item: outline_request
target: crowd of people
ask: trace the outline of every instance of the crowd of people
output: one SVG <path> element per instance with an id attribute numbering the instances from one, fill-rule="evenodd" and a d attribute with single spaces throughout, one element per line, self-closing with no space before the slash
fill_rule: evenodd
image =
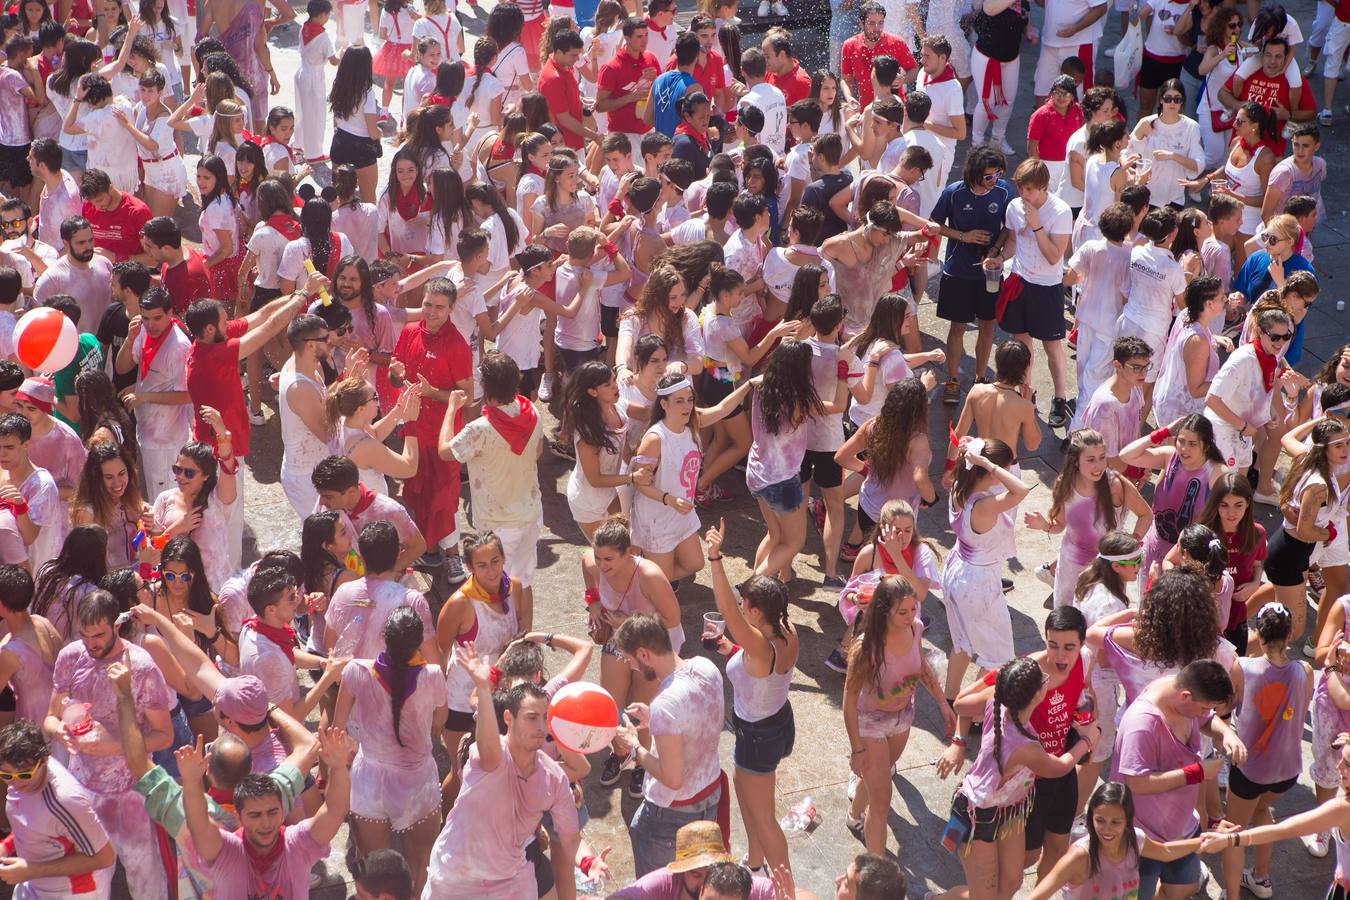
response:
<path id="1" fill-rule="evenodd" d="M 1026 0 L 834 3 L 827 68 L 802 68 L 783 3 L 705 0 L 683 29 L 672 0 L 499 1 L 476 38 L 446 0 L 308 0 L 290 106 L 284 106 L 267 36 L 298 17 L 287 0 L 22 1 L 0 18 L 0 684 L 0 782 L 6 786 L 0 877 L 20 898 L 109 897 L 116 882 L 132 897 L 299 898 L 322 886 L 343 823 L 347 865 L 361 898 L 565 898 L 611 890 L 627 900 L 801 900 L 775 781 L 796 740 L 791 688 L 805 648 L 792 599 L 820 586 L 839 598 L 826 656 L 850 754 L 846 828 L 862 846 L 833 887 L 837 898 L 892 900 L 932 874 L 896 861 L 888 820 L 896 775 L 924 692 L 947 742 L 935 772 L 955 784 L 946 826 L 925 851 L 955 853 L 966 878 L 941 898 L 1012 899 L 1034 867 L 1033 898 L 1188 897 L 1210 878 L 1229 896 L 1272 897 L 1271 844 L 1299 838 L 1313 857 L 1337 856 L 1332 898 L 1350 897 L 1350 344 L 1310 376 L 1297 370 L 1320 280 L 1311 243 L 1328 169 L 1319 149 L 1350 40 L 1350 12 L 1324 3 L 1304 29 L 1283 6 L 1171 0 L 1116 4 L 1123 30 L 1143 32 L 1143 64 L 1128 91 L 1106 65 L 1107 0 L 1047 0 L 1039 29 Z M 1043 649 L 1016 647 L 1007 595 L 1019 529 L 1057 536 L 1057 558 L 1035 570 L 1049 591 Z M 572 750 L 549 733 L 552 698 L 586 678 L 598 656 L 598 680 L 624 713 L 612 742 Z M 534 593 L 544 528 L 580 543 L 586 634 L 566 634 Z M 290 546 L 245 559 L 245 464 L 276 479 L 294 514 Z M 57 310 L 80 330 L 70 364 L 46 374 L 23 367 L 14 324 L 32 306 Z M 635 800 L 620 887 L 605 848 L 586 841 L 588 799 L 619 788 Z M 1018 465 L 1049 436 L 1064 460 L 1043 503 Z M 545 521 L 540 456 L 563 459 L 567 521 Z M 752 525 L 748 578 L 728 576 L 726 512 Z M 1313 810 L 1279 801 L 1303 777 L 1303 729 L 1311 717 Z M 950 517 L 949 550 L 919 532 L 918 510 L 942 502 Z M 948 329 L 925 348 L 917 308 L 931 298 Z M 1015 104 L 1026 48 L 1035 55 L 1034 103 Z M 931 433 L 930 396 L 949 411 L 946 433 Z M 1026 154 L 1008 144 L 1008 125 L 1026 120 Z M 735 514 L 742 481 L 758 515 Z"/>

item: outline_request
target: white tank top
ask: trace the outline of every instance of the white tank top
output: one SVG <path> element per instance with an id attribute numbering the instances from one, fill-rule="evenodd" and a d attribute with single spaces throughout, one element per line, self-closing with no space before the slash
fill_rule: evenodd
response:
<path id="1" fill-rule="evenodd" d="M 1264 189 L 1256 172 L 1255 166 L 1256 162 L 1267 149 L 1264 145 L 1257 147 L 1255 152 L 1250 155 L 1248 162 L 1245 166 L 1237 167 L 1233 165 L 1231 150 L 1226 159 L 1224 169 L 1224 174 L 1228 181 L 1229 187 L 1234 193 L 1243 198 L 1254 198 L 1263 195 Z"/>
<path id="2" fill-rule="evenodd" d="M 279 377 L 279 405 L 283 445 L 283 469 L 305 472 L 311 471 L 321 461 L 329 455 L 328 443 L 315 437 L 299 416 L 293 412 L 286 397 L 291 386 L 298 383 L 306 384 L 317 391 L 322 402 L 326 395 L 326 390 L 323 384 L 301 373 L 283 369 Z"/>
<path id="3" fill-rule="evenodd" d="M 1111 179 L 1120 165 L 1117 161 L 1105 159 L 1095 154 L 1086 159 L 1084 173 L 1084 199 L 1080 219 L 1086 225 L 1096 227 L 1099 216 L 1114 200 L 1114 192 L 1111 187 Z"/>
<path id="4" fill-rule="evenodd" d="M 733 654 L 726 663 L 726 676 L 733 689 L 733 708 L 736 716 L 747 722 L 756 722 L 767 718 L 780 711 L 787 702 L 794 665 L 783 673 L 776 672 L 777 645 L 770 641 L 771 655 L 771 672 L 762 678 L 751 675 L 745 668 L 743 650 Z"/>

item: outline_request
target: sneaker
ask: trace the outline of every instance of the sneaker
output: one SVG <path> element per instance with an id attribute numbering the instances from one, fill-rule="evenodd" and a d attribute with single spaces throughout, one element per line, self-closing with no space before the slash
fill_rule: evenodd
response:
<path id="1" fill-rule="evenodd" d="M 540 401 L 546 403 L 551 401 L 553 395 L 554 377 L 553 373 L 545 373 L 541 380 L 538 392 L 538 397 Z"/>
<path id="2" fill-rule="evenodd" d="M 1329 835 L 1325 833 L 1314 833 L 1316 834 L 1302 836 L 1301 840 L 1307 851 L 1310 855 L 1316 858 L 1325 858 L 1329 852 Z"/>
<path id="3" fill-rule="evenodd" d="M 1049 427 L 1055 429 L 1065 428 L 1069 424 L 1071 413 L 1067 399 L 1055 396 L 1052 400 L 1051 409 L 1047 422 Z"/>
<path id="4" fill-rule="evenodd" d="M 1273 886 L 1269 877 L 1259 879 L 1255 877 L 1252 869 L 1244 869 L 1242 876 L 1242 887 L 1262 900 L 1273 897 Z"/>
<path id="5" fill-rule="evenodd" d="M 438 548 L 430 548 L 416 561 L 415 565 L 420 567 L 431 568 L 439 567 L 445 565 L 445 557 L 442 551 Z"/>
<path id="6" fill-rule="evenodd" d="M 1034 573 L 1037 580 L 1046 585 L 1053 588 L 1055 581 L 1055 574 L 1050 562 L 1043 562 L 1035 568 Z"/>
<path id="7" fill-rule="evenodd" d="M 825 662 L 825 666 L 833 671 L 842 674 L 846 674 L 847 670 L 847 661 L 843 653 L 837 647 L 831 651 Z"/>
<path id="8" fill-rule="evenodd" d="M 781 17 L 785 17 L 789 15 L 789 11 L 785 4 L 780 0 L 776 0 L 771 5 L 772 12 L 776 15 Z"/>
<path id="9" fill-rule="evenodd" d="M 1306 575 L 1307 591 L 1312 601 L 1314 606 L 1320 601 L 1320 597 L 1325 588 L 1325 580 L 1319 569 L 1309 569 Z"/>
<path id="10" fill-rule="evenodd" d="M 1006 138 L 1005 136 L 998 141 L 998 148 L 1006 155 L 1012 156 L 1016 154 L 1016 151 Z"/>
<path id="11" fill-rule="evenodd" d="M 845 821 L 847 829 L 855 838 L 861 842 L 865 842 L 863 819 L 860 817 L 856 819 L 846 814 Z"/>
<path id="12" fill-rule="evenodd" d="M 1213 879 L 1209 868 L 1205 862 L 1200 862 L 1199 885 L 1195 895 L 1202 896 L 1208 896 L 1208 886 Z"/>
<path id="13" fill-rule="evenodd" d="M 644 768 L 637 767 L 632 770 L 629 785 L 627 790 L 630 797 L 634 799 L 643 799 L 643 786 L 645 778 L 645 773 Z"/>
<path id="14" fill-rule="evenodd" d="M 1318 113 L 1317 118 L 1319 125 L 1326 127 L 1330 127 L 1333 122 L 1333 115 L 1331 109 L 1323 109 Z"/>
<path id="15" fill-rule="evenodd" d="M 949 406 L 955 406 L 959 403 L 960 397 L 960 384 L 958 380 L 954 379 L 949 379 L 944 386 L 943 395 L 943 404 Z"/>
<path id="16" fill-rule="evenodd" d="M 1254 493 L 1253 498 L 1256 503 L 1277 507 L 1279 506 L 1279 497 L 1277 493 L 1266 493 L 1258 491 Z"/>
<path id="17" fill-rule="evenodd" d="M 713 500 L 719 502 L 732 502 L 735 498 L 734 494 L 719 484 L 714 483 L 709 492 Z"/>
<path id="18" fill-rule="evenodd" d="M 444 570 L 448 584 L 455 585 L 461 584 L 467 581 L 467 574 L 464 568 L 462 560 L 458 554 L 447 554 L 445 558 Z"/>
<path id="19" fill-rule="evenodd" d="M 807 499 L 808 518 L 815 524 L 817 531 L 823 532 L 825 521 L 825 506 L 821 498 L 813 496 Z"/>
<path id="20" fill-rule="evenodd" d="M 714 500 L 713 496 L 710 492 L 701 490 L 696 490 L 695 500 L 695 504 L 698 508 L 707 510 L 713 508 L 714 504 Z"/>
<path id="21" fill-rule="evenodd" d="M 840 560 L 846 562 L 854 562 L 859 554 L 861 549 L 861 545 L 844 542 L 841 547 L 840 552 Z"/>
<path id="22" fill-rule="evenodd" d="M 1005 577 L 1001 579 L 1001 586 L 1003 593 L 1010 593 L 1014 588 L 1014 583 L 1012 579 Z"/>
<path id="23" fill-rule="evenodd" d="M 264 410 L 258 409 L 260 410 L 250 412 L 249 417 L 250 423 L 255 426 L 262 426 L 266 424 L 266 418 Z"/>
<path id="24" fill-rule="evenodd" d="M 846 793 L 848 801 L 852 802 L 856 795 L 859 779 L 855 772 L 850 771 Z"/>
<path id="25" fill-rule="evenodd" d="M 771 3 L 767 0 L 761 0 L 758 6 L 756 14 L 758 18 L 763 19 L 769 17 L 771 13 Z"/>
<path id="26" fill-rule="evenodd" d="M 309 879 L 309 887 L 311 891 L 317 890 L 327 881 L 328 875 L 326 860 L 321 860 L 315 863 L 310 872 Z"/>
<path id="27" fill-rule="evenodd" d="M 1307 659 L 1311 661 L 1315 659 L 1316 651 L 1316 643 L 1310 638 L 1303 642 L 1302 647 L 1303 654 Z"/>
<path id="28" fill-rule="evenodd" d="M 574 446 L 558 439 L 548 443 L 549 450 L 554 455 L 562 459 L 575 462 L 576 458 Z"/>
<path id="29" fill-rule="evenodd" d="M 599 777 L 599 783 L 604 787 L 613 787 L 619 781 L 623 766 L 624 759 L 616 753 L 612 753 L 610 757 L 606 760 Z"/>
<path id="30" fill-rule="evenodd" d="M 1071 349 L 1076 350 L 1077 348 L 1078 332 L 1078 326 L 1076 325 L 1069 333 L 1066 339 L 1066 343 Z"/>
<path id="31" fill-rule="evenodd" d="M 822 585 L 827 588 L 842 590 L 846 585 L 846 581 L 841 577 L 836 575 L 834 576 L 823 576 Z"/>

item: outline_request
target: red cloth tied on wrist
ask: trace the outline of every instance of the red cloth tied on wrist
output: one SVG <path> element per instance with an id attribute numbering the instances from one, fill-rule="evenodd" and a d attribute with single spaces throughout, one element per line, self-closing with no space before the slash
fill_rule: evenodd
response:
<path id="1" fill-rule="evenodd" d="M 0 499 L 0 508 L 8 509 L 16 518 L 29 513 L 29 504 L 25 501 L 13 501 L 4 499 Z"/>
<path id="2" fill-rule="evenodd" d="M 587 588 L 584 592 L 583 598 L 586 606 L 588 607 L 600 601 L 600 594 L 598 588 Z"/>
<path id="3" fill-rule="evenodd" d="M 1162 444 L 1166 440 L 1170 437 L 1170 429 L 1167 427 L 1162 427 L 1155 430 L 1150 433 L 1150 442 L 1155 446 Z"/>
<path id="4" fill-rule="evenodd" d="M 1185 776 L 1185 781 L 1187 785 L 1193 785 L 1201 783 L 1204 779 L 1204 773 L 1202 765 L 1197 762 L 1183 767 L 1183 772 Z"/>
<path id="5" fill-rule="evenodd" d="M 605 243 L 602 248 L 605 255 L 606 255 L 612 262 L 619 253 L 619 249 L 617 245 L 614 241 L 610 240 Z"/>
<path id="6" fill-rule="evenodd" d="M 621 200 L 616 197 L 610 203 L 608 207 L 608 212 L 615 217 L 622 218 L 625 214 L 623 205 Z"/>
<path id="7" fill-rule="evenodd" d="M 590 875 L 590 870 L 597 857 L 593 854 L 583 856 L 577 865 L 584 875 Z"/>

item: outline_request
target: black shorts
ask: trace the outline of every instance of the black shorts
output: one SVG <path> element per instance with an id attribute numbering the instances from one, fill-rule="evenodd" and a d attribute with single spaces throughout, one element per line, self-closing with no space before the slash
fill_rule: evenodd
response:
<path id="1" fill-rule="evenodd" d="M 1006 819 L 1000 816 L 1001 807 L 975 808 L 972 821 L 969 799 L 958 789 L 953 796 L 949 818 L 942 835 L 941 842 L 946 849 L 953 852 L 962 852 L 960 848 L 971 841 L 979 841 L 987 843 L 997 843 L 1001 826 L 1006 824 Z"/>
<path id="2" fill-rule="evenodd" d="M 474 733 L 476 726 L 476 721 L 473 713 L 448 709 L 445 730 L 453 732 Z"/>
<path id="3" fill-rule="evenodd" d="M 1233 795 L 1249 801 L 1258 799 L 1262 794 L 1269 793 L 1278 795 L 1286 792 L 1298 782 L 1298 775 L 1286 780 L 1271 784 L 1263 784 L 1252 781 L 1236 766 L 1229 766 L 1228 791 Z"/>
<path id="4" fill-rule="evenodd" d="M 382 155 L 382 145 L 380 141 L 356 135 L 341 129 L 335 129 L 330 148 L 330 164 L 335 168 L 346 163 L 360 169 L 375 165 Z"/>
<path id="5" fill-rule="evenodd" d="M 1027 334 L 1034 339 L 1044 341 L 1054 341 L 1064 339 L 1066 331 L 1064 308 L 1064 289 L 1061 284 L 1041 285 L 1024 282 L 1021 294 L 1008 305 L 999 323 L 1002 329 L 1013 335 Z"/>
<path id="6" fill-rule="evenodd" d="M 1155 90 L 1161 87 L 1168 80 L 1180 77 L 1184 59 L 1179 59 L 1174 62 L 1167 62 L 1152 56 L 1146 52 L 1142 54 L 1142 62 L 1137 84 L 1140 88 Z"/>
<path id="7" fill-rule="evenodd" d="M 600 326 L 601 334 L 606 338 L 613 339 L 617 338 L 619 333 L 618 322 L 620 312 L 620 308 L 607 306 L 602 304 L 600 308 L 601 312 Z"/>
<path id="8" fill-rule="evenodd" d="M 555 884 L 554 872 L 544 846 L 536 836 L 525 848 L 525 856 L 527 861 L 531 863 L 534 869 L 538 892 L 537 896 L 542 898 L 552 890 Z"/>
<path id="9" fill-rule="evenodd" d="M 0 712 L 15 712 L 17 708 L 17 699 L 13 690 L 9 685 L 5 685 L 2 691 L 0 689 Z"/>
<path id="10" fill-rule="evenodd" d="M 1049 832 L 1058 835 L 1068 835 L 1071 831 L 1078 804 L 1077 770 L 1075 769 L 1058 778 L 1037 778 L 1035 785 L 1035 800 L 1028 816 L 1025 832 L 1025 846 L 1028 851 L 1038 849 L 1043 845 L 1045 834 Z"/>
<path id="11" fill-rule="evenodd" d="M 699 373 L 696 383 L 698 387 L 698 406 L 714 406 L 731 396 L 731 392 L 736 390 L 736 382 L 723 380 L 709 375 L 706 369 Z M 733 416 L 739 416 L 746 406 L 743 402 L 726 415 L 725 421 Z"/>
<path id="12" fill-rule="evenodd" d="M 1224 637 L 1234 645 L 1239 659 L 1247 655 L 1250 634 L 1245 620 L 1231 625 L 1224 633 Z"/>
<path id="13" fill-rule="evenodd" d="M 806 450 L 800 472 L 800 479 L 803 484 L 814 482 L 819 488 L 834 488 L 840 486 L 843 480 L 843 469 L 835 460 L 834 451 Z"/>
<path id="14" fill-rule="evenodd" d="M 1270 538 L 1268 544 L 1268 553 L 1264 568 L 1265 577 L 1275 586 L 1297 586 L 1304 582 L 1310 559 L 1316 545 L 1293 537 L 1282 527 Z"/>
<path id="15" fill-rule="evenodd" d="M 281 296 L 281 292 L 280 288 L 269 288 L 259 287 L 255 285 L 252 300 L 250 306 L 250 312 L 256 312 L 268 303 L 276 299 Z"/>
<path id="16" fill-rule="evenodd" d="M 561 361 L 560 372 L 573 372 L 589 361 L 604 360 L 604 348 L 597 347 L 589 350 L 579 351 L 555 346 L 556 359 Z"/>
<path id="17" fill-rule="evenodd" d="M 27 159 L 31 144 L 21 146 L 0 145 L 0 182 L 8 182 L 14 187 L 26 187 L 32 183 L 33 177 Z"/>
<path id="18" fill-rule="evenodd" d="M 936 311 L 938 317 L 956 323 L 970 325 L 978 321 L 985 322 L 994 321 L 997 295 L 986 290 L 984 279 L 970 279 L 944 275 L 939 284 Z"/>
<path id="19" fill-rule="evenodd" d="M 857 524 L 865 539 L 872 534 L 878 523 L 859 504 L 857 511 Z"/>
<path id="20" fill-rule="evenodd" d="M 790 702 L 786 702 L 779 711 L 764 719 L 754 722 L 746 722 L 733 712 L 732 721 L 735 738 L 733 758 L 736 767 L 756 774 L 773 774 L 781 760 L 791 754 L 795 741 L 795 722 Z"/>

